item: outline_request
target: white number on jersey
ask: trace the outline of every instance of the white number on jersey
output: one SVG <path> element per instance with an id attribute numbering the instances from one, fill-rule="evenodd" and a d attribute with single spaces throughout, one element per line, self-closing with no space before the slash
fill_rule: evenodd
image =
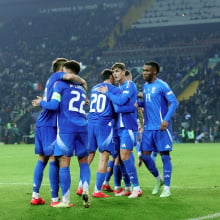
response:
<path id="1" fill-rule="evenodd" d="M 81 94 L 79 91 L 71 91 L 71 95 L 72 94 L 74 95 L 73 99 L 72 97 L 69 103 L 69 111 L 73 111 L 78 112 L 84 114 L 85 114 L 84 106 L 85 104 L 85 100 L 86 98 L 85 94 Z M 74 103 L 79 102 L 81 97 L 80 96 L 84 97 L 83 98 L 83 101 L 81 101 L 80 106 L 80 108 L 76 107 L 74 107 Z"/>
<path id="2" fill-rule="evenodd" d="M 151 97 L 150 93 L 146 93 L 146 94 L 145 98 L 146 102 L 151 102 Z"/>
<path id="3" fill-rule="evenodd" d="M 100 113 L 104 111 L 105 110 L 106 100 L 106 96 L 103 94 L 99 94 L 93 93 L 91 96 L 91 100 L 92 98 L 90 105 L 90 112 L 96 112 Z"/>

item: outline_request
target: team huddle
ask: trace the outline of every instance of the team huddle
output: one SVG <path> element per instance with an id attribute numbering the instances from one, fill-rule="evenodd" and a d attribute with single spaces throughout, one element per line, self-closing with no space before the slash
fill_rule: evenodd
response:
<path id="1" fill-rule="evenodd" d="M 50 207 L 65 208 L 73 206 L 70 202 L 70 189 L 71 185 L 70 162 L 73 155 L 77 156 L 80 170 L 77 194 L 82 197 L 84 207 L 88 208 L 90 204 L 89 188 L 91 175 L 90 166 L 97 150 L 99 154 L 99 159 L 94 190 L 92 196 L 97 198 L 108 197 L 103 191 L 114 191 L 116 196 L 128 196 L 128 198 L 136 198 L 142 195 L 134 160 L 133 149 L 136 143 L 138 128 L 138 107 L 143 110 L 144 125 L 139 152 L 140 159 L 156 179 L 156 184 L 152 192 L 153 195 L 157 195 L 164 184 L 160 197 L 170 197 L 170 185 L 172 170 L 172 165 L 169 152 L 172 151 L 172 130 L 171 119 L 178 105 L 177 99 L 167 83 L 156 77 L 161 67 L 155 62 L 151 61 L 145 63 L 142 70 L 144 79 L 143 92 L 139 94 L 142 98 L 137 100 L 138 92 L 135 84 L 130 77 L 131 73 L 127 71 L 124 63 L 116 63 L 109 69 L 104 69 L 101 73 L 102 82 L 91 88 L 89 102 L 87 98 L 87 83 L 79 76 L 80 70 L 80 65 L 77 61 L 58 58 L 52 62 L 53 73 L 47 81 L 43 96 L 31 101 L 34 107 L 40 106 L 42 110 L 36 122 L 35 139 L 35 152 L 39 157 L 34 171 L 32 199 L 30 203 L 35 206 L 46 203 L 39 194 L 45 167 L 49 160 L 49 176 L 51 191 L 51 198 Z M 152 152 L 160 153 L 163 165 L 163 175 L 160 175 L 155 163 L 151 156 Z M 109 179 L 113 171 L 114 177 L 114 190 L 109 186 Z M 59 186 L 62 191 L 62 200 L 59 200 Z M 88 115 L 84 108 L 85 104 L 89 104 Z M 121 188 L 121 180 L 123 176 L 125 187 Z"/>

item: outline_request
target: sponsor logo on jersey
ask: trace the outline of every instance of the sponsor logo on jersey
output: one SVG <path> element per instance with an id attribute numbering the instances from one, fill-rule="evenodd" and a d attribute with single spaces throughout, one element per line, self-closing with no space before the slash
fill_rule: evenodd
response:
<path id="1" fill-rule="evenodd" d="M 170 149 L 172 147 L 167 144 L 165 147 L 165 149 Z"/>
<path id="2" fill-rule="evenodd" d="M 122 144 L 121 147 L 121 149 L 126 149 L 126 144 Z"/>

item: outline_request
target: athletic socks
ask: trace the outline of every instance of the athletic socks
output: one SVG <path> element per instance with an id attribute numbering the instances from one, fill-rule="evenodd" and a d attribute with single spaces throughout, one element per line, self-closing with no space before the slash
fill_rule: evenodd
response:
<path id="1" fill-rule="evenodd" d="M 105 173 L 103 173 L 97 172 L 96 175 L 96 179 L 95 192 L 100 192 L 101 190 L 101 188 L 105 178 Z"/>
<path id="2" fill-rule="evenodd" d="M 50 164 L 49 171 L 50 187 L 51 187 L 52 199 L 53 201 L 53 198 L 58 198 L 59 184 L 59 165 L 58 161 L 51 161 Z"/>
<path id="3" fill-rule="evenodd" d="M 158 177 L 159 175 L 158 169 L 157 169 L 154 161 L 152 160 L 151 155 L 143 154 L 142 156 L 142 160 L 143 160 L 145 165 L 148 169 L 153 175 L 154 177 Z"/>
<path id="4" fill-rule="evenodd" d="M 60 184 L 62 191 L 63 201 L 65 202 L 69 202 L 70 192 L 71 179 L 70 172 L 70 168 L 68 167 L 62 167 L 61 169 L 60 167 L 59 174 Z"/>
<path id="5" fill-rule="evenodd" d="M 122 161 L 120 165 L 120 166 L 123 179 L 126 187 L 130 187 L 131 185 L 131 183 L 130 178 L 124 165 Z"/>
<path id="6" fill-rule="evenodd" d="M 35 168 L 34 173 L 34 177 L 33 182 L 34 180 L 33 187 L 33 192 L 38 193 L 39 193 L 39 192 L 42 182 L 43 177 L 44 169 L 47 163 L 43 162 L 39 160 L 38 160 L 36 165 Z"/>
<path id="7" fill-rule="evenodd" d="M 113 171 L 114 161 L 110 160 L 108 163 L 107 170 L 105 177 L 105 181 L 108 182 L 109 182 L 111 177 L 113 173 Z"/>
<path id="8" fill-rule="evenodd" d="M 172 171 L 172 165 L 170 155 L 162 155 L 163 168 L 164 182 L 164 186 L 170 186 L 171 177 Z"/>
<path id="9" fill-rule="evenodd" d="M 80 166 L 80 179 L 82 182 L 82 186 L 83 190 L 89 191 L 88 190 L 88 188 L 90 184 L 91 173 L 90 168 L 88 163 L 81 163 Z"/>
<path id="10" fill-rule="evenodd" d="M 114 165 L 113 171 L 114 179 L 114 186 L 116 187 L 120 187 L 121 185 L 121 181 L 122 175 L 120 165 Z"/>
<path id="11" fill-rule="evenodd" d="M 123 163 L 126 168 L 126 170 L 130 178 L 130 180 L 134 187 L 139 186 L 139 184 L 137 174 L 136 167 L 135 169 L 134 163 L 132 158 L 131 156 L 128 160 L 124 160 Z"/>

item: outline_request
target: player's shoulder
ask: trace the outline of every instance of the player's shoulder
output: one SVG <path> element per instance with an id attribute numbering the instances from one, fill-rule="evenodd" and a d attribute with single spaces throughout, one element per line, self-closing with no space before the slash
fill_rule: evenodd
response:
<path id="1" fill-rule="evenodd" d="M 74 82 L 66 82 L 66 87 L 67 87 L 73 90 L 78 90 L 78 91 L 86 93 L 85 89 L 82 84 Z"/>
<path id="2" fill-rule="evenodd" d="M 168 83 L 163 80 L 159 78 L 157 78 L 155 82 L 157 84 L 162 87 L 164 87 L 169 88 L 169 87 Z"/>
<path id="3" fill-rule="evenodd" d="M 98 92 L 98 88 L 105 85 L 102 84 L 104 83 L 99 83 L 95 85 L 94 85 L 91 90 L 91 93 Z"/>
<path id="4" fill-rule="evenodd" d="M 61 80 L 56 80 L 58 81 L 55 81 L 53 87 L 56 89 L 65 88 L 70 84 L 66 82 Z"/>
<path id="5" fill-rule="evenodd" d="M 136 84 L 132 81 L 130 80 L 126 80 L 125 82 L 125 86 L 127 89 L 132 88 L 136 88 Z"/>
<path id="6" fill-rule="evenodd" d="M 55 72 L 51 74 L 50 77 L 50 78 L 54 78 L 61 79 L 62 77 L 65 73 L 63 72 Z"/>
<path id="7" fill-rule="evenodd" d="M 61 80 L 63 75 L 66 73 L 62 72 L 55 72 L 53 73 L 49 76 L 49 77 L 47 81 L 47 84 L 52 84 L 58 80 Z"/>

